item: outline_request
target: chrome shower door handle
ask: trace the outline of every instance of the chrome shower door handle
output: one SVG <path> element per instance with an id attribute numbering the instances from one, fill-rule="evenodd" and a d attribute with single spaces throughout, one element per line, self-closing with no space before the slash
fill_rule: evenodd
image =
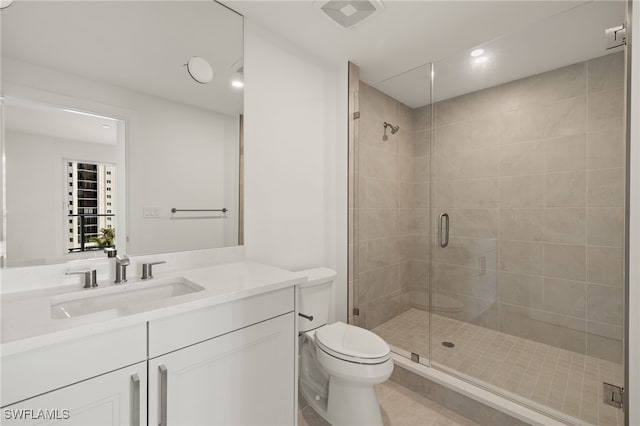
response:
<path id="1" fill-rule="evenodd" d="M 443 248 L 447 247 L 449 243 L 449 217 L 448 213 L 441 213 L 439 217 L 438 230 L 438 237 L 439 245 Z M 443 230 L 443 225 L 444 227 L 444 233 Z"/>
<path id="2" fill-rule="evenodd" d="M 158 366 L 160 382 L 159 391 L 160 395 L 159 414 L 159 419 L 158 426 L 167 426 L 167 396 L 168 374 L 167 367 L 163 364 Z"/>

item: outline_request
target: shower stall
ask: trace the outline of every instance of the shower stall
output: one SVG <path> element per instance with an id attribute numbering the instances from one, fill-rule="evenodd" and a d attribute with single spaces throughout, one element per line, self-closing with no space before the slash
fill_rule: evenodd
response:
<path id="1" fill-rule="evenodd" d="M 624 411 L 603 402 L 603 383 L 624 386 L 623 344 L 625 189 L 627 172 L 625 158 L 625 45 L 605 48 L 605 29 L 625 23 L 625 2 L 589 2 L 512 34 L 370 85 L 360 80 L 358 67 L 350 64 L 350 187 L 349 280 L 350 322 L 376 332 L 388 342 L 395 353 L 447 373 L 569 423 L 624 425 Z"/>

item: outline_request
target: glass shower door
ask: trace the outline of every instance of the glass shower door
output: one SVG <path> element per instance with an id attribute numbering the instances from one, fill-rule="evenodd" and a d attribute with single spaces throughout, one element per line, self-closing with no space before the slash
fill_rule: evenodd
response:
<path id="1" fill-rule="evenodd" d="M 431 86 L 430 82 L 431 64 L 429 63 L 392 77 L 378 87 L 391 89 L 388 93 L 393 94 L 393 87 L 415 87 L 412 97 L 404 97 L 396 105 L 400 125 L 395 141 L 391 135 L 388 140 L 397 145 L 397 159 L 398 163 L 396 188 L 397 194 L 397 236 L 399 265 L 397 279 L 400 285 L 400 292 L 394 303 L 386 303 L 386 310 L 394 309 L 392 317 L 374 328 L 375 332 L 382 336 L 392 347 L 395 352 L 422 364 L 429 365 L 430 328 L 429 323 L 429 279 L 431 228 L 429 224 L 429 213 L 431 209 L 430 181 L 431 177 Z"/>
<path id="2" fill-rule="evenodd" d="M 623 329 L 625 168 L 624 151 L 624 46 L 604 50 L 604 30 L 625 21 L 625 2 L 590 2 L 512 34 L 434 63 L 431 182 L 432 232 L 430 279 L 431 366 L 572 423 L 623 425 L 624 411 L 603 403 L 603 381 L 623 387 L 622 340 Z"/>
<path id="3" fill-rule="evenodd" d="M 430 65 L 423 65 L 373 85 L 360 80 L 352 64 L 350 71 L 350 185 L 351 190 L 350 226 L 350 271 L 352 311 L 351 322 L 376 332 L 399 354 L 426 363 L 428 359 L 429 335 L 429 270 L 430 236 L 429 216 L 430 206 Z M 410 94 L 396 92 L 398 87 L 416 87 Z"/>
<path id="4" fill-rule="evenodd" d="M 434 64 L 433 74 L 435 99 L 432 126 L 431 220 L 433 224 L 430 275 L 431 360 L 442 368 L 454 371 L 459 375 L 482 376 L 486 366 L 491 364 L 500 365 L 503 357 L 487 351 L 484 346 L 494 344 L 487 332 L 498 328 L 498 262 L 500 177 L 499 156 L 499 113 L 496 103 L 499 91 L 492 88 L 478 90 L 469 95 L 457 96 L 462 85 L 452 81 L 460 65 L 457 57 L 450 61 L 441 61 Z"/>

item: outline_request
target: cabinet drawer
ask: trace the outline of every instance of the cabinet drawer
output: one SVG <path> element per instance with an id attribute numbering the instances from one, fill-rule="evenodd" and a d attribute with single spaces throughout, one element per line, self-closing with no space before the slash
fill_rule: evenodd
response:
<path id="1" fill-rule="evenodd" d="M 291 287 L 222 304 L 203 309 L 149 322 L 149 358 L 153 358 L 166 353 L 224 334 L 294 310 L 294 288 Z"/>
<path id="2" fill-rule="evenodd" d="M 146 360 L 146 328 L 145 323 L 87 337 L 80 339 L 52 345 L 12 355 L 2 357 L 1 370 L 2 379 L 1 388 L 1 407 L 65 386 L 142 361 Z"/>

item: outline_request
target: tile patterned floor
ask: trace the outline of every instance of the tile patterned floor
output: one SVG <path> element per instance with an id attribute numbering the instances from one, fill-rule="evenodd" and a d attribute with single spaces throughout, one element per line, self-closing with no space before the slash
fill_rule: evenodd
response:
<path id="1" fill-rule="evenodd" d="M 617 384 L 623 384 L 623 369 L 622 365 L 506 334 L 493 330 L 434 314 L 431 329 L 434 343 L 432 357 L 433 362 L 460 373 L 469 379 L 489 387 L 496 387 L 517 399 L 525 398 L 534 405 L 542 405 L 564 413 L 589 424 L 601 426 L 620 426 L 624 423 L 623 412 L 602 403 L 601 386 L 602 381 Z M 391 345 L 405 350 L 409 349 L 426 357 L 429 352 L 429 312 L 416 309 L 410 309 L 373 330 Z M 441 345 L 442 340 L 455 342 L 455 348 L 447 348 Z"/>
<path id="2" fill-rule="evenodd" d="M 478 426 L 474 422 L 392 381 L 388 381 L 376 387 L 376 392 L 380 403 L 384 426 Z M 299 401 L 298 426 L 331 426 L 323 419 L 300 397 Z"/>

